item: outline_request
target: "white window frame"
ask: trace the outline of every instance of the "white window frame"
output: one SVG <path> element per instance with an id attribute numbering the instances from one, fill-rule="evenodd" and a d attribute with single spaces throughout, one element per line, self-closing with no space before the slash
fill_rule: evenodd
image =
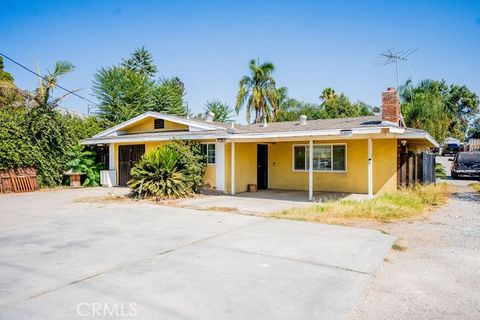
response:
<path id="1" fill-rule="evenodd" d="M 216 165 L 217 160 L 217 156 L 216 151 L 217 153 L 216 147 L 216 143 L 214 142 L 203 142 L 199 144 L 203 145 L 207 145 L 207 155 L 206 153 L 207 161 L 207 165 L 213 166 L 211 165 Z M 213 163 L 209 163 L 208 160 L 208 153 L 209 145 L 214 145 L 215 147 L 215 158 Z"/>
<path id="2" fill-rule="evenodd" d="M 347 173 L 348 169 L 348 148 L 347 143 L 314 143 L 313 146 L 331 146 L 332 163 L 331 170 L 323 170 L 313 169 L 314 172 L 327 173 Z M 333 146 L 336 145 L 343 145 L 345 148 L 345 170 L 334 170 L 333 167 Z M 295 147 L 303 146 L 304 148 L 309 147 L 309 144 L 292 144 L 292 150 L 291 148 L 292 158 L 292 172 L 309 172 L 308 168 L 304 170 L 295 169 Z M 307 166 L 308 154 L 309 153 L 305 152 L 305 169 Z"/>

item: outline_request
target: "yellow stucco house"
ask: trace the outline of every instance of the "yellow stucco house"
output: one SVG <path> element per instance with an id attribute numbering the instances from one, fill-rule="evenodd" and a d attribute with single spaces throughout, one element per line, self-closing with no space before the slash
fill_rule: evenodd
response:
<path id="1" fill-rule="evenodd" d="M 247 191 L 248 184 L 256 184 L 258 189 L 273 189 L 306 190 L 311 200 L 315 191 L 322 191 L 374 194 L 398 189 L 399 152 L 418 152 L 439 145 L 427 132 L 403 127 L 400 112 L 400 107 L 396 91 L 391 88 L 382 95 L 382 114 L 377 116 L 320 120 L 309 120 L 303 115 L 298 121 L 243 125 L 219 123 L 208 120 L 197 120 L 154 112 L 147 112 L 81 142 L 88 145 L 108 146 L 108 158 L 109 170 L 102 172 L 102 183 L 113 186 L 125 186 L 130 176 L 130 170 L 138 161 L 143 153 L 147 152 L 172 139 L 190 139 L 200 142 L 208 160 L 204 183 L 221 192 L 232 194 Z"/>

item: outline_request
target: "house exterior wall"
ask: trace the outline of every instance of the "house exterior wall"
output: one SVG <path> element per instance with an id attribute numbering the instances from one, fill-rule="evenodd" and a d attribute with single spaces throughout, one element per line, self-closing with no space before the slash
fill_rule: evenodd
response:
<path id="1" fill-rule="evenodd" d="M 340 143 L 346 143 L 347 172 L 314 172 L 314 191 L 348 192 L 355 193 L 368 193 L 367 176 L 367 139 L 352 139 L 350 140 L 329 140 L 315 142 L 319 144 Z M 293 144 L 309 144 L 305 140 L 296 142 L 280 142 L 268 144 L 268 187 L 272 189 L 308 190 L 308 171 L 293 171 Z M 374 193 L 383 192 L 394 192 L 397 188 L 397 139 L 373 139 L 373 187 Z M 257 184 L 257 143 L 235 143 L 235 192 L 246 192 L 248 184 Z M 231 143 L 225 143 L 224 169 L 225 173 L 225 192 L 229 194 L 231 187 Z M 209 164 L 205 170 L 204 183 L 216 188 L 216 164 Z M 131 144 L 145 144 L 145 152 L 153 150 L 166 142 L 140 142 Z M 118 145 L 129 145 L 124 143 L 114 145 L 115 155 L 115 166 L 118 182 Z M 198 141 L 206 143 L 214 141 Z"/>
<path id="2" fill-rule="evenodd" d="M 145 119 L 144 119 L 133 124 L 125 129 L 126 132 L 131 133 L 136 133 L 158 131 L 158 132 L 165 131 L 181 130 L 188 131 L 189 127 L 185 125 L 170 121 L 164 120 L 164 129 L 154 129 L 154 118 L 150 117 Z"/>
<path id="3" fill-rule="evenodd" d="M 314 191 L 321 191 L 363 193 L 368 193 L 367 169 L 368 163 L 367 140 L 345 140 L 319 141 L 318 144 L 343 143 L 347 144 L 347 172 L 314 172 Z M 308 172 L 293 171 L 293 144 L 309 144 L 305 140 L 296 142 L 268 143 L 268 187 L 273 189 L 308 190 Z M 394 192 L 396 188 L 397 144 L 396 139 L 373 139 L 373 185 L 374 193 L 383 192 Z M 247 192 L 247 184 L 257 184 L 257 143 L 235 143 L 235 164 L 236 168 L 235 175 L 235 192 Z M 225 178 L 226 192 L 230 192 L 231 166 L 231 144 L 227 143 L 225 149 Z"/>
<path id="4" fill-rule="evenodd" d="M 116 171 L 116 175 L 117 181 L 119 181 L 118 158 L 118 152 L 119 146 L 123 145 L 127 145 L 144 144 L 145 146 L 145 153 L 149 152 L 166 143 L 166 141 L 152 141 L 150 142 L 145 142 L 123 143 L 118 143 L 114 144 L 114 167 Z M 216 188 L 216 164 L 207 164 L 206 171 L 203 180 L 204 183 Z M 164 127 L 167 127 L 166 122 Z"/>

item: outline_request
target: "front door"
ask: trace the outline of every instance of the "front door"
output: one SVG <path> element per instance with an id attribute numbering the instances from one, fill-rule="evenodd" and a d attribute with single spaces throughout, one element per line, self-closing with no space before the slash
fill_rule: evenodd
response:
<path id="1" fill-rule="evenodd" d="M 268 187 L 268 145 L 264 144 L 258 144 L 257 147 L 257 188 L 260 189 L 267 189 Z"/>
<path id="2" fill-rule="evenodd" d="M 119 151 L 118 161 L 119 161 L 118 165 L 119 171 L 119 186 L 126 186 L 131 177 L 130 172 L 133 167 L 138 163 L 141 157 L 145 152 L 145 145 L 131 145 L 119 146 L 118 153 Z"/>

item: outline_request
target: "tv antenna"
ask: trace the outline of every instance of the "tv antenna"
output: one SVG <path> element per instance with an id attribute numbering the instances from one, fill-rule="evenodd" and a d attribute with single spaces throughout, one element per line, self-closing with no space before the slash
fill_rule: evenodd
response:
<path id="1" fill-rule="evenodd" d="M 407 62 L 409 56 L 418 50 L 418 48 L 403 50 L 399 50 L 395 48 L 393 48 L 385 50 L 385 51 L 379 54 L 384 58 L 383 65 L 386 65 L 394 63 L 395 65 L 396 80 L 396 84 L 397 92 L 398 92 L 399 85 L 399 81 L 398 62 L 401 61 Z"/>

